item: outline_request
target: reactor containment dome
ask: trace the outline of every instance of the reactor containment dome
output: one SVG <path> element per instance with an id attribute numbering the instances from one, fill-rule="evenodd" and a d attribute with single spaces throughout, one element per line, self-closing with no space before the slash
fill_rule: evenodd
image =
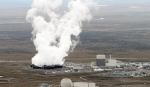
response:
<path id="1" fill-rule="evenodd" d="M 72 83 L 73 84 L 71 80 L 69 78 L 65 78 L 61 80 L 61 87 L 72 87 Z"/>

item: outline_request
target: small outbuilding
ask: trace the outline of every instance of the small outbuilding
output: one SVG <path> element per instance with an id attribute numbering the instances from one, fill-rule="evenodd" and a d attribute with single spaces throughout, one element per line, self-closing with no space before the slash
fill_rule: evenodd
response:
<path id="1" fill-rule="evenodd" d="M 51 87 L 46 83 L 42 83 L 40 87 Z"/>

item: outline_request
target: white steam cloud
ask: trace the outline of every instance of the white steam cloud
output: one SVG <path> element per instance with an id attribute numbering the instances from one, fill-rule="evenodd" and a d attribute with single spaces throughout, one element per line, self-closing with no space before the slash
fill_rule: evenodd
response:
<path id="1" fill-rule="evenodd" d="M 78 42 L 79 37 L 78 36 L 81 32 L 82 31 L 81 26 L 82 28 L 82 21 L 89 21 L 93 18 L 92 17 L 90 13 L 90 8 L 95 6 L 97 4 L 93 1 L 95 0 L 70 0 L 70 2 L 68 4 L 68 11 L 64 12 L 63 16 L 55 11 L 56 10 L 61 6 L 62 2 L 62 0 L 33 0 L 32 8 L 28 11 L 27 15 L 26 20 L 32 23 L 33 28 L 34 28 L 32 33 L 33 35 L 33 41 L 36 48 L 37 53 L 32 59 L 32 64 L 34 64 L 38 66 L 49 65 L 62 65 L 64 62 L 64 57 L 68 56 L 69 49 L 73 51 Z M 75 40 L 72 40 L 71 36 L 74 36 Z"/>

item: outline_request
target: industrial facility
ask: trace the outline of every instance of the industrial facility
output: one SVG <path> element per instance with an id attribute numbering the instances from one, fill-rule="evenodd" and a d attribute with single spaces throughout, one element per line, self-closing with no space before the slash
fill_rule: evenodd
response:
<path id="1" fill-rule="evenodd" d="M 48 65 L 41 66 L 37 66 L 33 64 L 29 66 L 34 69 L 55 69 L 62 68 L 67 67 L 65 68 L 73 69 L 73 70 L 78 72 L 78 70 L 83 71 L 81 70 L 95 69 L 100 69 L 100 68 L 104 69 L 108 67 L 116 67 L 117 65 L 117 60 L 112 59 L 110 58 L 111 59 L 106 59 L 106 55 L 96 55 L 96 61 L 95 62 L 91 62 L 91 66 L 88 64 L 74 64 L 72 63 L 65 65 L 66 64 L 62 65 L 56 65 L 46 66 Z M 70 71 L 66 71 L 64 72 L 68 72 Z"/>
<path id="2" fill-rule="evenodd" d="M 106 56 L 104 55 L 96 55 L 96 62 L 91 62 L 91 67 L 94 68 L 100 68 L 104 67 L 102 68 L 109 67 L 116 67 L 117 65 L 117 60 L 113 59 L 112 60 L 110 55 L 110 59 L 106 59 Z"/>
<path id="3" fill-rule="evenodd" d="M 106 58 L 106 55 L 96 55 L 95 61 L 94 61 L 87 63 L 80 63 L 66 62 L 62 65 L 64 66 L 55 65 L 57 66 L 48 66 L 38 67 L 34 65 L 31 66 L 32 68 L 37 69 L 48 69 L 46 70 L 42 70 L 48 75 L 52 75 L 67 74 L 67 73 L 69 74 L 74 73 L 72 74 L 79 73 L 89 73 L 93 74 L 90 76 L 95 76 L 118 77 L 149 77 L 150 75 L 150 62 L 124 62 L 117 60 L 116 61 L 113 57 L 112 59 L 110 54 L 110 58 Z M 91 82 L 72 82 L 69 78 L 65 78 L 61 80 L 60 85 L 51 85 L 44 83 L 39 86 L 40 87 L 98 87 L 95 83 Z M 87 76 L 78 77 L 84 81 L 89 81 L 86 79 L 81 77 L 85 77 Z M 100 73 L 101 72 L 103 73 Z"/>
<path id="4" fill-rule="evenodd" d="M 39 87 L 98 87 L 100 86 L 96 86 L 96 84 L 92 82 L 72 82 L 69 78 L 65 78 L 61 80 L 60 85 L 55 86 L 57 85 L 49 85 L 45 83 L 41 84 L 41 86 Z"/>
<path id="5" fill-rule="evenodd" d="M 66 62 L 62 65 L 64 66 L 59 65 L 47 66 L 46 65 L 42 67 L 37 66 L 33 65 L 30 65 L 31 69 L 33 68 L 34 69 L 46 69 L 45 74 L 52 74 L 50 73 L 54 74 L 59 73 L 57 74 L 62 73 L 75 73 L 94 72 L 107 71 L 111 73 L 106 74 L 104 75 L 109 76 L 116 76 L 120 75 L 124 76 L 129 75 L 136 75 L 134 76 L 138 75 L 141 76 L 145 75 L 149 76 L 150 74 L 149 74 L 150 72 L 144 71 L 143 70 L 143 69 L 147 69 L 150 65 L 149 61 L 148 63 L 128 63 L 116 60 L 111 58 L 111 56 L 110 54 L 110 58 L 106 58 L 106 55 L 96 55 L 95 61 L 93 61 L 90 63 L 80 63 Z M 77 83 L 75 82 L 71 84 L 74 86 L 76 86 L 76 84 L 80 84 L 82 83 Z M 81 84 L 85 84 L 87 83 L 83 83 Z M 145 72 L 146 74 L 142 73 Z"/>
<path id="6" fill-rule="evenodd" d="M 115 73 L 111 74 L 114 75 L 142 75 L 143 73 L 143 75 L 147 73 L 140 71 L 132 71 L 131 72 L 127 72 Z"/>

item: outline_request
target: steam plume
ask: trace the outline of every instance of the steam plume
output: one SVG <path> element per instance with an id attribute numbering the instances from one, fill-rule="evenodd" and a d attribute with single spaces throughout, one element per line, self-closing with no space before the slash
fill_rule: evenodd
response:
<path id="1" fill-rule="evenodd" d="M 62 0 L 33 0 L 32 8 L 28 11 L 26 18 L 26 20 L 32 23 L 33 28 L 34 28 L 32 32 L 33 36 L 33 41 L 36 48 L 37 53 L 32 59 L 32 64 L 34 64 L 38 66 L 49 65 L 55 65 L 57 64 L 62 65 L 64 62 L 64 57 L 68 56 L 68 54 L 69 50 L 73 50 L 77 44 L 78 42 L 78 35 L 81 33 L 82 29 L 81 30 L 82 25 L 82 21 L 86 21 L 86 20 L 90 21 L 92 18 L 92 16 L 90 14 L 90 8 L 96 5 L 96 3 L 91 0 L 71 0 L 68 4 L 68 11 L 61 15 L 55 11 L 57 8 L 61 6 L 62 2 Z M 72 36 L 73 36 L 77 39 L 76 40 L 72 40 L 71 37 Z"/>

